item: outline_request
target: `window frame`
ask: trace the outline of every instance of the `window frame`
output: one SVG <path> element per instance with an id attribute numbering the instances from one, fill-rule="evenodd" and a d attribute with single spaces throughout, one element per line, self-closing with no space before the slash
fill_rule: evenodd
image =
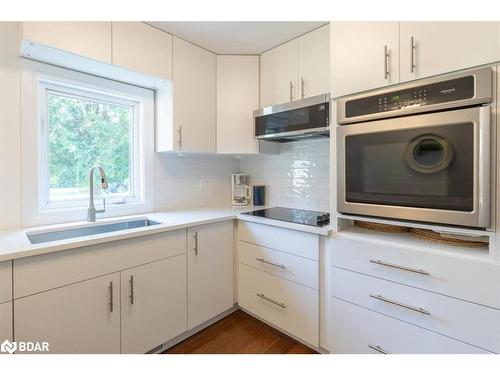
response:
<path id="1" fill-rule="evenodd" d="M 129 189 L 129 198 L 124 199 L 116 196 L 109 196 L 105 195 L 106 199 L 109 204 L 122 204 L 121 202 L 135 203 L 140 202 L 141 196 L 140 181 L 141 177 L 140 156 L 140 129 L 141 125 L 139 116 L 141 103 L 134 99 L 113 95 L 99 91 L 85 89 L 80 86 L 70 85 L 48 79 L 42 76 L 39 80 L 40 125 L 39 140 L 39 167 L 40 175 L 39 184 L 40 206 L 42 210 L 70 207 L 80 207 L 88 205 L 88 199 L 78 199 L 59 201 L 51 201 L 50 196 L 49 177 L 50 179 L 49 162 L 49 148 L 48 141 L 49 137 L 48 108 L 48 97 L 51 93 L 70 98 L 80 99 L 107 104 L 117 104 L 131 109 L 130 153 L 129 162 L 129 174 L 131 183 Z"/>
<path id="2" fill-rule="evenodd" d="M 127 199 L 123 204 L 123 199 L 115 197 L 107 197 L 106 213 L 98 215 L 101 218 L 151 212 L 153 208 L 153 184 L 155 101 L 155 92 L 150 89 L 32 61 L 24 61 L 23 65 L 21 81 L 22 135 L 23 225 L 26 226 L 41 225 L 62 222 L 85 220 L 88 206 L 88 199 L 71 201 L 48 202 L 49 195 L 48 146 L 47 98 L 46 89 L 55 88 L 62 92 L 74 93 L 78 97 L 86 98 L 86 93 L 91 101 L 98 97 L 103 101 L 129 104 L 136 103 L 133 113 L 132 135 L 136 140 L 131 144 L 133 148 L 130 160 L 132 167 L 129 174 L 134 175 L 133 187 L 128 188 L 135 198 Z M 100 196 L 95 196 L 97 209 L 101 207 Z"/>

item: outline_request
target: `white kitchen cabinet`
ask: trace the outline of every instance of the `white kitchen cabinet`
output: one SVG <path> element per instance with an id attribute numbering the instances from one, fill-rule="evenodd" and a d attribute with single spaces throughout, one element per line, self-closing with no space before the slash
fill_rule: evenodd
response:
<path id="1" fill-rule="evenodd" d="M 332 96 L 336 97 L 397 83 L 399 82 L 399 22 L 333 22 L 331 30 L 331 64 L 332 68 L 331 81 Z"/>
<path id="2" fill-rule="evenodd" d="M 14 301 L 14 340 L 19 341 L 47 341 L 50 346 L 50 353 L 120 353 L 120 273 L 115 273 L 21 298 Z"/>
<path id="3" fill-rule="evenodd" d="M 298 39 L 294 39 L 270 50 L 265 52 L 261 55 L 260 66 L 260 108 L 283 103 L 299 99 L 298 82 Z"/>
<path id="4" fill-rule="evenodd" d="M 12 311 L 12 302 L 0 303 L 0 344 L 5 340 L 13 340 L 12 331 L 13 326 Z"/>
<path id="5" fill-rule="evenodd" d="M 118 65 L 137 72 L 152 76 L 170 80 L 172 77 L 172 35 L 141 22 L 113 22 L 112 27 L 113 49 L 112 47 L 113 64 Z"/>
<path id="6" fill-rule="evenodd" d="M 253 111 L 259 108 L 259 56 L 243 56 L 219 55 L 217 59 L 217 153 L 242 154 L 259 153 L 258 142 L 255 138 Z"/>
<path id="7" fill-rule="evenodd" d="M 329 349 L 331 353 L 340 354 L 471 354 L 487 354 L 487 351 L 415 326 L 398 320 L 335 298 L 331 298 L 330 309 L 331 328 L 330 333 L 332 345 Z"/>
<path id="8" fill-rule="evenodd" d="M 324 94 L 330 92 L 330 25 L 328 24 L 304 35 L 298 38 L 298 72 L 299 98 L 304 98 Z"/>
<path id="9" fill-rule="evenodd" d="M 216 55 L 181 39 L 173 37 L 173 139 L 172 150 L 176 151 L 205 153 L 216 152 Z"/>
<path id="10" fill-rule="evenodd" d="M 36 22 L 31 21 L 27 22 L 22 22 L 22 39 L 45 45 L 111 64 L 112 44 L 111 22 L 104 22 L 100 21 L 90 22 L 75 21 L 69 22 L 38 21 Z"/>
<path id="11" fill-rule="evenodd" d="M 12 300 L 12 261 L 6 261 L 4 262 L 0 262 L 0 303 Z"/>
<path id="12" fill-rule="evenodd" d="M 180 255 L 129 269 L 121 272 L 121 353 L 145 353 L 175 337 L 187 330 L 187 289 L 186 254 Z"/>
<path id="13" fill-rule="evenodd" d="M 500 60 L 500 22 L 400 22 L 400 75 L 401 81 L 407 81 L 471 67 L 494 62 Z"/>
<path id="14" fill-rule="evenodd" d="M 234 303 L 233 291 L 234 287 L 233 268 L 233 221 L 227 221 L 188 228 L 188 329 L 195 327 L 232 307 Z"/>

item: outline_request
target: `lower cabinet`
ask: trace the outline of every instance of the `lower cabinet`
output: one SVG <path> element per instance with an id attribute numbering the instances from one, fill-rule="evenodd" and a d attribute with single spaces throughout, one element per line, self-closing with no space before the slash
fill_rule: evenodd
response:
<path id="1" fill-rule="evenodd" d="M 234 305 L 233 244 L 233 220 L 188 228 L 188 329 L 193 328 L 227 310 Z"/>
<path id="2" fill-rule="evenodd" d="M 14 301 L 15 318 L 14 323 L 15 341 L 44 341 L 49 343 L 50 353 L 120 353 L 120 273 L 115 273 L 103 276 L 18 299 Z"/>
<path id="3" fill-rule="evenodd" d="M 0 344 L 5 340 L 13 340 L 12 330 L 13 326 L 12 313 L 12 302 L 6 302 L 0 304 Z"/>
<path id="4" fill-rule="evenodd" d="M 331 352 L 337 354 L 467 354 L 490 353 L 476 347 L 418 327 L 413 325 L 332 297 L 330 301 L 330 320 L 331 324 L 330 331 Z"/>
<path id="5" fill-rule="evenodd" d="M 319 291 L 301 285 L 242 264 L 239 264 L 239 303 L 241 307 L 298 338 L 314 346 L 319 346 Z"/>
<path id="6" fill-rule="evenodd" d="M 132 268 L 121 272 L 121 353 L 145 353 L 182 333 L 187 330 L 187 293 L 186 260 L 185 253 L 177 256 Z"/>

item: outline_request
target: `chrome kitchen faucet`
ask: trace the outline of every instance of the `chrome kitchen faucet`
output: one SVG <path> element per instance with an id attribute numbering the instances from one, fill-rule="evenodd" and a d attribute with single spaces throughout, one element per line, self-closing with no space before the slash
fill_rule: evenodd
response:
<path id="1" fill-rule="evenodd" d="M 106 208 L 106 201 L 103 197 L 103 209 L 97 210 L 94 205 L 94 173 L 97 168 L 100 173 L 101 183 L 102 189 L 108 189 L 108 184 L 106 176 L 104 170 L 101 165 L 95 164 L 97 165 L 92 166 L 89 172 L 89 203 L 87 220 L 90 222 L 96 222 L 96 213 L 104 213 Z"/>

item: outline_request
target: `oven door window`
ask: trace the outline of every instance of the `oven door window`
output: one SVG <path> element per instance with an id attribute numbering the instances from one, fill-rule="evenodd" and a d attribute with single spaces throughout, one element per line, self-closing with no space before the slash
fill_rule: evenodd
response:
<path id="1" fill-rule="evenodd" d="M 346 136 L 345 142 L 346 158 L 346 201 L 373 204 L 438 209 L 469 212 L 473 210 L 474 170 L 474 127 L 472 123 L 459 124 L 381 132 Z"/>

